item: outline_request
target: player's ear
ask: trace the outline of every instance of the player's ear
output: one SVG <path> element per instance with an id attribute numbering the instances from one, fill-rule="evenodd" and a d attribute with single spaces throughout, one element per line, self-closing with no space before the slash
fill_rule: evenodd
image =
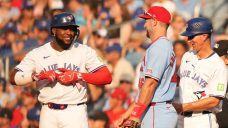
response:
<path id="1" fill-rule="evenodd" d="M 55 36 L 56 34 L 56 28 L 52 28 L 51 31 L 52 35 Z"/>
<path id="2" fill-rule="evenodd" d="M 201 37 L 202 37 L 204 42 L 209 39 L 209 35 L 207 34 L 202 34 Z"/>

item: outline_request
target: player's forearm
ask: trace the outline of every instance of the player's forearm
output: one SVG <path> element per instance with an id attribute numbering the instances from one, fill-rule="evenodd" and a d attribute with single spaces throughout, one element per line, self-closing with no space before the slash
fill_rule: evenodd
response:
<path id="1" fill-rule="evenodd" d="M 112 78 L 111 74 L 108 69 L 107 67 L 102 67 L 102 68 L 97 70 L 96 72 L 92 73 L 81 73 L 83 81 L 87 81 L 85 82 L 96 85 L 101 85 L 110 84 L 112 80 Z"/>
<path id="2" fill-rule="evenodd" d="M 127 120 L 129 118 L 132 111 L 135 105 L 135 103 L 132 103 L 128 108 L 126 112 L 123 114 L 122 114 L 121 118 L 122 116 L 123 120 Z"/>
<path id="3" fill-rule="evenodd" d="M 147 78 L 145 81 L 144 85 L 143 85 L 141 90 L 140 93 L 139 97 L 137 102 L 141 103 L 147 106 L 148 106 L 151 101 L 152 98 L 154 93 L 157 86 L 157 81 L 151 78 Z"/>
<path id="4" fill-rule="evenodd" d="M 214 107 L 218 105 L 220 101 L 220 99 L 216 97 L 209 97 L 207 98 L 193 102 L 187 103 L 182 104 L 183 110 L 183 112 L 190 111 L 201 111 L 209 109 Z"/>
<path id="5" fill-rule="evenodd" d="M 157 81 L 151 78 L 147 78 L 145 81 L 145 82 L 141 89 L 138 100 L 137 101 L 134 105 L 131 113 L 131 118 L 135 120 L 139 121 L 139 120 L 147 107 L 151 101 L 152 98 L 155 91 L 157 85 Z"/>

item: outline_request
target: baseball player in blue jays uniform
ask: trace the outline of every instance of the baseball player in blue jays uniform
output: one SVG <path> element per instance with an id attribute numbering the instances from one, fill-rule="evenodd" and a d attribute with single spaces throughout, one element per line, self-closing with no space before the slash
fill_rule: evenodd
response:
<path id="1" fill-rule="evenodd" d="M 12 71 L 10 80 L 13 85 L 23 86 L 33 81 L 36 81 L 37 88 L 39 92 L 38 100 L 42 103 L 42 110 L 41 108 L 39 127 L 42 128 L 89 128 L 87 114 L 87 105 L 85 104 L 87 100 L 87 83 L 101 86 L 107 84 L 111 83 L 112 77 L 106 65 L 100 60 L 95 51 L 91 48 L 75 41 L 79 35 L 79 27 L 76 23 L 73 15 L 67 12 L 65 12 L 54 15 L 51 21 L 51 26 L 50 30 L 53 37 L 52 41 L 49 42 L 44 45 L 34 49 L 28 53 L 16 68 Z"/>
<path id="2" fill-rule="evenodd" d="M 151 44 L 147 50 L 142 63 L 141 64 L 139 82 L 139 94 L 135 104 L 134 103 L 122 117 L 117 124 L 124 127 L 131 126 L 135 124 L 135 122 L 141 122 L 141 128 L 175 128 L 177 119 L 177 114 L 174 108 L 171 103 L 173 99 L 175 92 L 176 87 L 176 83 L 172 82 L 172 78 L 174 74 L 175 70 L 176 63 L 175 56 L 173 49 L 172 42 L 167 39 L 166 34 L 167 28 L 171 18 L 170 14 L 165 8 L 158 6 L 152 6 L 144 15 L 140 15 L 139 17 L 145 19 L 145 24 L 144 26 L 147 31 L 147 36 L 152 40 Z"/>
<path id="3" fill-rule="evenodd" d="M 188 37 L 188 42 L 192 45 L 192 49 L 184 54 L 178 73 L 180 77 L 179 88 L 180 99 L 180 103 L 172 103 L 179 114 L 177 126 L 179 128 L 219 128 L 216 118 L 215 114 L 222 111 L 222 100 L 225 96 L 227 85 L 227 71 L 224 63 L 216 53 L 212 50 L 211 45 L 211 36 L 213 29 L 211 21 L 206 18 L 200 17 L 198 18 L 194 18 L 188 21 L 186 31 L 182 35 Z"/>

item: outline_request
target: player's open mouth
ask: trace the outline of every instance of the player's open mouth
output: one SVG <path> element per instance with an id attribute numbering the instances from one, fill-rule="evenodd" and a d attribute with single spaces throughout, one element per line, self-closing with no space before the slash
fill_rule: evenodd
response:
<path id="1" fill-rule="evenodd" d="M 70 37 L 64 37 L 63 39 L 66 41 L 71 41 L 73 39 Z"/>

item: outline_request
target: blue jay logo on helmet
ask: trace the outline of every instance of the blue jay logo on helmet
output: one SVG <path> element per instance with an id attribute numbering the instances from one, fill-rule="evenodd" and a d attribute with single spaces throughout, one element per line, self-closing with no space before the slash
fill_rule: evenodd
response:
<path id="1" fill-rule="evenodd" d="M 72 15 L 68 15 L 70 16 L 63 17 L 62 21 L 63 23 L 72 22 L 73 18 L 74 19 Z M 74 22 L 75 22 L 75 21 L 74 20 Z"/>
<path id="2" fill-rule="evenodd" d="M 75 38 L 77 39 L 79 37 L 80 31 L 78 28 L 80 27 L 77 25 L 76 26 L 76 22 L 74 16 L 70 13 L 66 12 L 62 13 L 59 14 L 55 15 L 54 15 L 53 19 L 51 21 L 51 30 L 52 28 L 61 27 L 72 26 L 73 30 L 77 33 L 76 34 Z M 52 30 L 51 33 L 53 36 Z"/>

